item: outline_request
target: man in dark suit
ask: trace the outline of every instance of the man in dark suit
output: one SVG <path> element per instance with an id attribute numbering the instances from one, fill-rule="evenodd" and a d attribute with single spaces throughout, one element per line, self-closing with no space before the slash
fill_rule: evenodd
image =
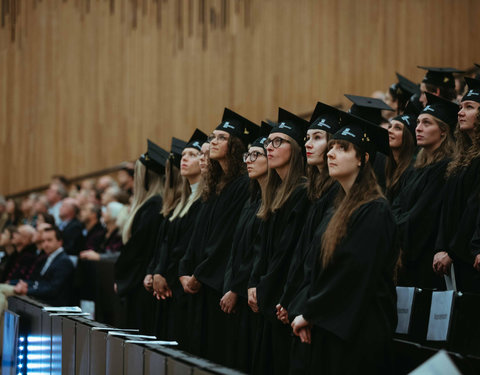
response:
<path id="1" fill-rule="evenodd" d="M 64 199 L 60 208 L 60 216 L 61 222 L 59 227 L 62 232 L 63 244 L 63 248 L 68 255 L 78 255 L 78 253 L 84 249 L 85 240 L 83 234 L 83 225 L 77 218 L 79 211 L 79 209 L 74 198 L 69 198 Z"/>
<path id="2" fill-rule="evenodd" d="M 63 243 L 61 231 L 56 227 L 53 227 L 44 229 L 43 236 L 43 250 L 48 256 L 42 268 L 27 282 L 20 280 L 15 286 L 14 291 L 16 294 L 27 295 L 41 300 L 51 305 L 58 306 L 69 305 L 71 300 L 71 292 L 74 267 L 69 257 L 64 250 L 62 246 Z"/>

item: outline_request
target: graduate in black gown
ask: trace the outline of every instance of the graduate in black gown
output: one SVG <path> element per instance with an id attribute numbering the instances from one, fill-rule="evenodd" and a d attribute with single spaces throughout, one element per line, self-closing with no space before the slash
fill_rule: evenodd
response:
<path id="1" fill-rule="evenodd" d="M 406 112 L 410 99 L 414 95 L 420 95 L 420 90 L 419 85 L 416 84 L 400 74 L 396 73 L 397 79 L 398 77 L 398 82 L 391 85 L 388 89 L 385 96 L 385 103 L 393 109 L 393 111 L 386 110 L 382 112 L 383 117 L 390 121 L 394 117 L 402 115 Z"/>
<path id="2" fill-rule="evenodd" d="M 301 233 L 298 239 L 282 295 L 277 306 L 277 318 L 285 324 L 291 324 L 290 317 L 296 306 L 300 296 L 308 286 L 310 274 L 309 272 L 313 263 L 311 257 L 311 249 L 317 250 L 317 244 L 312 242 L 316 229 L 328 210 L 331 206 L 338 191 L 339 184 L 329 177 L 326 161 L 326 154 L 327 144 L 331 136 L 340 129 L 341 117 L 344 112 L 320 102 L 318 102 L 311 118 L 305 144 L 307 160 L 307 193 L 310 203 L 308 213 Z M 292 352 L 290 364 L 290 374 L 302 373 L 310 351 L 310 345 L 300 343 L 298 338 L 292 336 Z"/>
<path id="3" fill-rule="evenodd" d="M 140 329 L 142 333 L 153 333 L 154 321 L 155 301 L 143 286 L 148 264 L 154 252 L 158 229 L 163 219 L 161 214 L 165 164 L 168 157 L 168 153 L 149 140 L 147 153 L 141 156 L 136 162 L 134 181 L 135 185 L 133 201 L 130 212 L 124 227 L 122 237 L 124 247 L 115 265 L 115 280 L 117 293 L 126 300 L 127 320 L 127 327 Z"/>
<path id="4" fill-rule="evenodd" d="M 153 287 L 155 269 L 158 265 L 162 250 L 162 245 L 167 235 L 170 223 L 170 219 L 181 198 L 182 190 L 182 179 L 180 173 L 180 164 L 181 154 L 186 142 L 172 136 L 170 154 L 166 164 L 165 177 L 165 182 L 162 207 L 161 212 L 163 219 L 157 231 L 155 250 L 147 268 L 147 274 L 144 280 L 144 286 L 147 291 L 157 298 L 155 316 L 155 323 L 154 332 L 157 337 L 163 339 L 167 339 L 168 322 L 163 317 L 165 313 L 164 311 L 166 303 L 163 299 L 158 296 Z"/>
<path id="5" fill-rule="evenodd" d="M 191 337 L 192 350 L 197 354 L 218 363 L 223 364 L 226 358 L 226 349 L 228 342 L 225 331 L 227 317 L 220 308 L 220 301 L 223 295 L 224 277 L 234 233 L 242 208 L 249 196 L 248 188 L 249 180 L 245 173 L 245 166 L 242 159 L 247 145 L 257 137 L 259 127 L 245 118 L 226 108 L 221 122 L 209 137 L 210 144 L 209 157 L 209 170 L 206 176 L 202 195 L 205 202 L 202 217 L 192 234 L 186 253 L 179 270 L 181 277 L 186 276 L 190 279 L 180 279 L 186 293 L 194 294 L 192 309 L 190 313 L 195 320 L 192 326 L 196 331 L 197 338 Z"/>
<path id="6" fill-rule="evenodd" d="M 160 339 L 173 340 L 178 341 L 180 349 L 185 347 L 187 334 L 185 322 L 187 318 L 187 296 L 178 278 L 178 264 L 184 253 L 190 239 L 189 234 L 192 229 L 198 209 L 201 190 L 199 186 L 201 182 L 200 157 L 202 145 L 208 136 L 197 128 L 189 141 L 182 149 L 179 161 L 181 180 L 180 199 L 174 210 L 168 218 L 165 234 L 158 245 L 158 261 L 153 270 L 153 285 L 154 295 L 163 302 L 161 313 L 157 318 L 161 334 Z"/>
<path id="7" fill-rule="evenodd" d="M 229 315 L 227 323 L 229 343 L 227 349 L 227 363 L 229 367 L 237 368 L 248 373 L 251 365 L 257 330 L 257 314 L 253 313 L 248 305 L 247 286 L 256 253 L 255 248 L 255 241 L 258 237 L 261 220 L 256 216 L 261 202 L 261 196 L 266 186 L 267 174 L 267 157 L 264 145 L 272 127 L 268 123 L 262 122 L 260 133 L 260 137 L 255 140 L 244 155 L 243 159 L 246 164 L 248 175 L 250 179 L 250 195 L 241 212 L 234 235 L 229 260 L 225 271 L 224 288 L 224 294 L 220 302 L 220 306 L 223 312 Z"/>
<path id="8" fill-rule="evenodd" d="M 435 243 L 438 233 L 439 221 L 443 192 L 445 188 L 445 172 L 453 151 L 453 130 L 456 124 L 457 105 L 434 95 L 426 93 L 429 104 L 420 114 L 417 120 L 416 134 L 417 144 L 420 148 L 414 166 L 414 170 L 407 186 L 406 185 L 393 203 L 392 207 L 398 224 L 402 254 L 402 267 L 399 273 L 398 285 L 413 286 L 423 288 L 445 288 L 443 279 L 434 274 L 432 267 L 433 258 L 436 248 Z"/>
<path id="9" fill-rule="evenodd" d="M 392 340 L 396 322 L 396 293 L 393 278 L 398 255 L 396 243 L 396 225 L 389 205 L 376 181 L 371 164 L 376 150 L 389 153 L 387 131 L 358 118 L 351 117 L 342 122 L 344 127 L 335 134 L 329 143 L 328 164 L 330 176 L 338 181 L 342 187 L 335 201 L 336 210 L 330 220 L 322 221 L 321 227 L 324 232 L 318 247 L 322 250 L 317 253 L 308 298 L 302 309 L 302 314 L 296 317 L 292 323 L 293 332 L 304 342 L 313 345 L 307 374 L 391 374 Z"/>
<path id="10" fill-rule="evenodd" d="M 391 119 L 388 128 L 389 138 L 389 142 L 391 153 L 386 159 L 385 170 L 386 181 L 385 194 L 391 204 L 408 183 L 409 179 L 413 172 L 413 158 L 416 146 L 416 137 L 415 133 L 416 123 L 416 116 L 406 114 L 397 116 Z"/>
<path id="11" fill-rule="evenodd" d="M 280 300 L 297 240 L 301 232 L 309 205 L 306 191 L 304 173 L 304 141 L 309 122 L 298 117 L 291 113 L 280 108 L 278 117 L 279 125 L 273 128 L 265 144 L 268 157 L 268 180 L 258 215 L 264 221 L 260 235 L 260 251 L 255 263 L 249 282 L 248 299 L 252 310 L 261 312 L 252 368 L 254 374 L 278 374 L 289 373 L 290 329 L 276 318 L 276 306 Z"/>
<path id="12" fill-rule="evenodd" d="M 457 126 L 455 132 L 456 142 L 456 152 L 446 171 L 447 178 L 444 193 L 440 225 L 436 246 L 437 253 L 434 258 L 433 267 L 437 274 L 442 275 L 449 272 L 449 266 L 453 260 L 458 291 L 480 293 L 480 248 L 475 245 L 474 234 L 478 221 L 478 216 L 480 192 L 480 117 L 480 81 L 466 77 L 465 79 L 468 86 L 468 90 L 461 100 Z"/>

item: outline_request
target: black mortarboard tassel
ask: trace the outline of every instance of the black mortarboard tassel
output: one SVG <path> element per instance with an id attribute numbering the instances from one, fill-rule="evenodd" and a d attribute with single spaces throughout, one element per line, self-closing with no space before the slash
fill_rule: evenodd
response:
<path id="1" fill-rule="evenodd" d="M 147 152 L 141 155 L 139 159 L 140 161 L 146 168 L 144 185 L 147 192 L 149 188 L 148 174 L 148 170 L 151 170 L 159 175 L 163 175 L 165 172 L 166 161 L 167 161 L 169 157 L 169 153 L 165 150 L 153 142 L 147 138 Z"/>
<path id="2" fill-rule="evenodd" d="M 435 67 L 417 66 L 421 69 L 427 70 L 426 74 L 422 81 L 422 82 L 434 85 L 440 87 L 451 88 L 455 88 L 455 79 L 452 73 L 462 73 L 464 72 L 455 68 L 447 67 Z"/>
<path id="3" fill-rule="evenodd" d="M 480 103 L 480 80 L 468 77 L 465 77 L 465 81 L 468 87 L 468 90 L 461 100 L 462 102 L 467 100 L 474 101 Z"/>
<path id="4" fill-rule="evenodd" d="M 259 127 L 254 123 L 242 116 L 227 108 L 225 108 L 223 113 L 222 122 L 217 126 L 215 130 L 221 130 L 239 138 L 246 147 L 257 138 Z"/>
<path id="5" fill-rule="evenodd" d="M 344 112 L 336 108 L 321 102 L 317 102 L 317 104 L 313 113 L 310 120 L 310 125 L 308 129 L 317 129 L 325 131 L 330 134 L 336 133 L 341 127 L 341 119 Z"/>
<path id="6" fill-rule="evenodd" d="M 304 150 L 305 142 L 306 132 L 309 125 L 310 125 L 308 121 L 301 118 L 288 111 L 284 110 L 283 108 L 279 108 L 278 115 L 278 125 L 272 128 L 270 133 L 280 133 L 285 134 L 289 136 L 296 141 L 299 146 Z"/>
<path id="7" fill-rule="evenodd" d="M 372 163 L 376 153 L 376 151 L 379 151 L 388 156 L 390 152 L 388 133 L 387 130 L 362 118 L 347 113 L 342 120 L 342 128 L 333 135 L 332 139 L 344 140 L 354 144 L 365 152 L 369 153 Z"/>
<path id="8" fill-rule="evenodd" d="M 206 134 L 197 128 L 192 135 L 185 147 L 186 148 L 193 148 L 199 150 L 197 151 L 201 151 L 201 148 L 203 144 L 207 139 L 208 138 Z"/>
<path id="9" fill-rule="evenodd" d="M 452 102 L 430 93 L 426 92 L 427 101 L 427 105 L 420 114 L 429 114 L 438 119 L 448 124 L 452 133 L 455 129 L 457 123 L 459 107 L 458 104 Z"/>
<path id="10" fill-rule="evenodd" d="M 349 111 L 351 114 L 364 119 L 368 121 L 377 125 L 380 125 L 381 123 L 386 121 L 383 117 L 381 113 L 382 110 L 394 111 L 391 107 L 387 105 L 384 101 L 380 99 L 360 96 L 355 95 L 345 94 L 348 99 L 354 103 L 351 107 Z"/>
<path id="11" fill-rule="evenodd" d="M 272 128 L 272 127 L 269 123 L 262 121 L 261 123 L 260 130 L 258 135 L 259 137 L 253 141 L 250 145 L 250 147 L 259 147 L 264 148 L 264 144 L 267 139 L 268 135 L 269 135 Z"/>

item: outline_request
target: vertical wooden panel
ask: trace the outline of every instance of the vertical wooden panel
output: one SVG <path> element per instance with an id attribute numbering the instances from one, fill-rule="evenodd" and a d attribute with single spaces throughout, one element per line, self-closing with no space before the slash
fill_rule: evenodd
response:
<path id="1" fill-rule="evenodd" d="M 168 148 L 171 136 L 187 138 L 196 126 L 208 132 L 216 126 L 226 105 L 256 121 L 275 118 L 278 105 L 299 113 L 311 111 L 316 101 L 321 100 L 332 104 L 346 103 L 343 93 L 368 95 L 395 82 L 395 70 L 417 81 L 424 75 L 415 65 L 443 65 L 467 68 L 480 59 L 480 38 L 477 28 L 480 15 L 480 2 L 473 0 L 300 0 L 296 1 L 284 0 L 64 0 L 34 1 L 0 0 L 0 159 L 4 167 L 0 171 L 0 193 L 6 194 L 45 184 L 54 172 L 73 176 L 104 168 L 138 156 L 144 149 L 147 136 Z"/>

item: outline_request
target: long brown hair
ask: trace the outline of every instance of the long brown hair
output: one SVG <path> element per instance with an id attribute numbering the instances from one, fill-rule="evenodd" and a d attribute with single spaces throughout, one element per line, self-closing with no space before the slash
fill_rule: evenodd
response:
<path id="1" fill-rule="evenodd" d="M 231 135 L 228 139 L 228 147 L 226 156 L 227 162 L 227 170 L 225 174 L 219 162 L 210 158 L 208 160 L 208 170 L 205 177 L 205 183 L 203 187 L 202 200 L 206 201 L 211 196 L 215 194 L 218 195 L 228 183 L 240 175 L 245 173 L 246 167 L 243 161 L 243 154 L 245 151 L 245 146 L 239 138 Z"/>
<path id="2" fill-rule="evenodd" d="M 459 123 L 455 130 L 456 145 L 453 160 L 449 164 L 446 171 L 446 176 L 447 178 L 457 173 L 460 169 L 469 165 L 473 159 L 480 156 L 480 110 L 477 108 L 477 120 L 474 126 L 472 139 L 467 133 L 460 130 Z"/>
<path id="3" fill-rule="evenodd" d="M 433 116 L 432 117 L 442 131 L 446 134 L 445 138 L 437 149 L 432 152 L 429 156 L 423 148 L 418 153 L 415 164 L 415 168 L 422 168 L 451 156 L 454 150 L 455 143 L 451 134 L 449 126 L 444 122 Z"/>
<path id="4" fill-rule="evenodd" d="M 395 190 L 400 178 L 407 168 L 411 165 L 413 156 L 415 151 L 415 143 L 412 135 L 405 125 L 403 127 L 402 139 L 402 143 L 399 154 L 399 158 L 398 163 L 391 155 L 387 158 L 385 167 L 386 183 L 386 190 L 391 191 Z"/>
<path id="5" fill-rule="evenodd" d="M 262 202 L 257 215 L 261 219 L 266 220 L 275 212 L 282 207 L 299 184 L 303 183 L 304 175 L 304 161 L 301 148 L 291 137 L 287 136 L 291 146 L 291 156 L 289 162 L 290 167 L 283 181 L 275 170 L 270 168 L 268 169 L 266 189 L 262 193 Z"/>
<path id="6" fill-rule="evenodd" d="M 319 169 L 316 165 L 306 165 L 306 172 L 307 180 L 305 184 L 307 191 L 307 196 L 310 201 L 314 201 L 320 198 L 335 182 L 330 176 L 328 172 L 327 163 L 327 156 L 326 158 L 327 151 L 325 150 L 323 157 L 324 162 L 323 167 Z M 330 141 L 331 135 L 326 132 L 326 137 L 327 143 Z"/>
<path id="7" fill-rule="evenodd" d="M 173 163 L 172 159 L 168 159 L 165 168 L 166 172 L 164 193 L 163 202 L 161 213 L 166 218 L 175 208 L 179 202 L 181 197 L 182 191 L 182 177 L 179 170 Z"/>
<path id="8" fill-rule="evenodd" d="M 329 150 L 335 144 L 339 144 L 345 147 L 346 150 L 350 150 L 353 146 L 355 150 L 357 158 L 363 162 L 353 185 L 346 196 L 344 189 L 339 189 L 335 202 L 336 210 L 329 223 L 322 239 L 322 245 L 321 260 L 324 267 L 329 264 L 337 247 L 345 236 L 347 232 L 347 227 L 351 216 L 359 207 L 367 203 L 384 196 L 378 184 L 372 167 L 370 162 L 364 162 L 364 157 L 365 153 L 356 146 L 349 142 L 342 140 L 331 140 L 328 146 Z"/>

